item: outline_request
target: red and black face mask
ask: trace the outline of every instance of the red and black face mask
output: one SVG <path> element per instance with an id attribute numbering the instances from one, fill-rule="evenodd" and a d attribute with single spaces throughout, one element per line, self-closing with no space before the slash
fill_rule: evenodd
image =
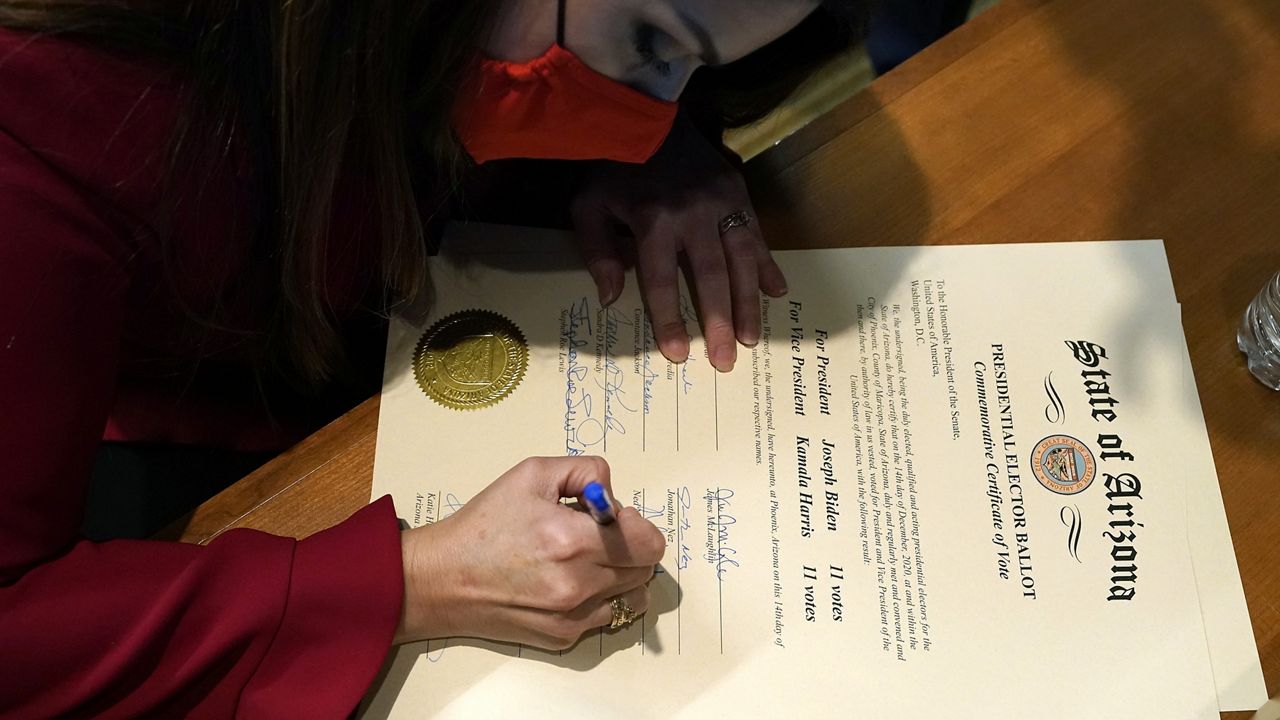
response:
<path id="1" fill-rule="evenodd" d="M 477 163 L 510 158 L 581 160 L 610 160 L 642 164 L 654 155 L 670 133 L 679 105 L 660 100 L 594 71 L 564 46 L 564 0 L 560 0 L 557 41 L 544 55 L 527 62 L 515 63 L 483 58 L 473 68 L 453 109 L 453 127 L 466 150 Z"/>

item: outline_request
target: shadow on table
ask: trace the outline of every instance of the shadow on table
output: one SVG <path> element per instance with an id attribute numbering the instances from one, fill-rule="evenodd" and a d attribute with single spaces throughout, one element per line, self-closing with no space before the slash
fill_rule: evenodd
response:
<path id="1" fill-rule="evenodd" d="M 745 174 L 769 245 L 778 250 L 872 246 L 917 246 L 927 235 L 933 219 L 933 206 L 925 177 L 893 115 L 885 110 L 873 85 L 830 114 L 747 163 Z"/>
<path id="2" fill-rule="evenodd" d="M 674 650 L 664 645 L 654 627 L 663 622 L 670 638 L 670 627 L 681 600 L 679 588 L 671 574 L 660 572 L 650 581 L 651 603 L 647 613 L 629 627 L 617 630 L 601 630 L 586 633 L 573 648 L 562 651 L 547 651 L 520 645 L 465 638 L 456 638 L 405 645 L 394 649 L 371 687 L 358 715 L 363 718 L 389 718 L 416 667 L 418 677 L 402 701 L 411 703 L 418 702 L 415 712 L 428 713 L 428 708 L 443 709 L 491 673 L 516 659 L 520 662 L 538 663 L 573 672 L 587 672 L 617 653 L 639 651 L 646 654 L 657 655 Z M 465 685 L 432 683 L 422 676 L 439 663 L 442 673 L 447 673 L 448 662 L 466 663 Z M 464 648 L 469 650 L 460 658 L 455 654 Z M 492 654 L 488 658 L 473 649 Z"/>

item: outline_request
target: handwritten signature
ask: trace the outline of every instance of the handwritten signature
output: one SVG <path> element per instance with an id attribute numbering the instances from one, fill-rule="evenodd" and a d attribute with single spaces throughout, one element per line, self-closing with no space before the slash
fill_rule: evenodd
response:
<path id="1" fill-rule="evenodd" d="M 734 495 L 734 490 L 721 488 L 714 491 L 708 490 L 705 498 L 710 508 L 708 523 L 709 534 L 713 534 L 715 542 L 714 547 L 709 547 L 704 559 L 715 567 L 717 579 L 722 580 L 730 568 L 735 568 L 741 566 L 736 559 L 737 550 L 730 546 L 730 528 L 736 524 L 736 518 L 726 512 Z"/>
<path id="2" fill-rule="evenodd" d="M 683 394 L 688 395 L 695 385 L 689 376 L 689 369 L 696 361 L 692 348 L 685 362 L 681 364 L 679 373 Z M 698 321 L 696 312 L 690 300 L 682 294 L 680 298 L 680 314 L 686 325 L 691 324 L 696 325 Z M 690 334 L 689 339 L 692 346 L 692 338 Z"/>
<path id="3" fill-rule="evenodd" d="M 678 505 L 678 515 L 679 519 L 676 530 L 677 540 L 676 544 L 679 548 L 678 569 L 682 570 L 688 568 L 692 558 L 692 551 L 685 543 L 685 532 L 692 527 L 687 515 L 692 503 L 691 493 L 687 487 L 682 487 L 677 490 L 676 501 Z"/>
<path id="4" fill-rule="evenodd" d="M 567 309 L 567 321 L 562 332 L 562 340 L 567 352 L 565 376 L 566 383 L 564 423 L 566 456 L 583 455 L 597 445 L 606 444 L 609 433 L 626 434 L 626 429 L 619 415 L 620 412 L 635 412 L 627 400 L 624 388 L 626 374 L 611 352 L 618 339 L 619 326 L 632 324 L 613 307 L 605 310 L 602 378 L 594 380 L 594 385 L 603 391 L 603 414 L 598 414 L 599 407 L 589 378 L 591 374 L 589 364 L 582 362 L 582 351 L 591 345 L 596 332 L 592 326 L 589 300 L 583 297 Z"/>
<path id="5" fill-rule="evenodd" d="M 454 493 L 446 493 L 443 499 L 443 510 L 441 513 L 440 520 L 447 519 L 464 507 L 465 503 L 458 498 Z"/>
<path id="6" fill-rule="evenodd" d="M 568 308 L 568 320 L 562 339 L 567 349 L 567 356 L 564 428 L 566 435 L 565 453 L 570 456 L 583 455 L 589 448 L 603 441 L 603 426 L 599 420 L 592 417 L 593 399 L 586 381 L 589 375 L 589 367 L 579 361 L 582 348 L 589 347 L 593 333 L 590 315 L 589 301 L 585 297 Z"/>
<path id="7" fill-rule="evenodd" d="M 615 406 L 627 412 L 636 412 L 626 401 L 626 394 L 623 388 L 626 377 L 625 372 L 618 364 L 612 351 L 617 342 L 619 325 L 633 325 L 616 308 L 610 307 L 605 310 L 605 332 L 603 381 L 597 381 L 597 385 L 603 389 L 605 394 L 603 435 L 602 439 L 606 439 L 609 432 L 625 434 L 626 430 L 615 413 Z"/>
<path id="8" fill-rule="evenodd" d="M 650 408 L 653 397 L 653 386 L 660 375 L 651 368 L 651 357 L 654 339 L 650 322 L 646 316 L 644 321 L 645 325 L 642 343 L 642 361 L 641 374 L 643 385 L 643 414 L 647 416 L 650 412 Z"/>

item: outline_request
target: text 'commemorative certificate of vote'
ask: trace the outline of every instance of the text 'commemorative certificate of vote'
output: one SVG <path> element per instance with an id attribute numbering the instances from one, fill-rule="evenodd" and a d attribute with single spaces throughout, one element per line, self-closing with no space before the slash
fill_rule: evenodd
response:
<path id="1" fill-rule="evenodd" d="M 693 342 L 689 361 L 672 365 L 658 351 L 633 282 L 613 306 L 600 308 L 591 280 L 574 257 L 539 253 L 439 257 L 433 266 L 434 306 L 421 323 L 393 320 L 379 426 L 373 496 L 391 493 L 401 516 L 415 526 L 442 520 L 527 455 L 600 454 L 610 461 L 615 494 L 664 531 L 668 545 L 649 612 L 627 629 L 591 633 L 564 653 L 462 638 L 402 647 L 366 713 L 376 717 L 771 717 L 1119 717 L 1216 718 L 1215 685 L 1187 539 L 1187 483 L 1179 437 L 1200 419 L 1167 266 L 1160 242 L 801 250 L 775 254 L 792 287 L 788 297 L 763 301 L 763 340 L 742 350 L 733 373 L 717 374 L 707 362 L 691 301 L 683 303 Z"/>

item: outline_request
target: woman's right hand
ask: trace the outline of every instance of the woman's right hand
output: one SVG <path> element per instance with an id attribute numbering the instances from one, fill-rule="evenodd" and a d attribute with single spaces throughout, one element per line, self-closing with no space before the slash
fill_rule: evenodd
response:
<path id="1" fill-rule="evenodd" d="M 631 507 L 618 508 L 616 523 L 600 526 L 587 514 L 560 503 L 561 498 L 579 497 L 588 483 L 597 480 L 612 492 L 607 462 L 598 457 L 530 458 L 513 467 L 448 519 L 402 533 L 402 545 L 405 574 L 405 602 L 396 643 L 446 637 L 476 637 L 555 649 L 570 648 L 585 631 L 611 623 L 610 600 L 620 594 L 639 615 L 649 607 L 647 584 L 666 548 L 663 534 Z"/>

